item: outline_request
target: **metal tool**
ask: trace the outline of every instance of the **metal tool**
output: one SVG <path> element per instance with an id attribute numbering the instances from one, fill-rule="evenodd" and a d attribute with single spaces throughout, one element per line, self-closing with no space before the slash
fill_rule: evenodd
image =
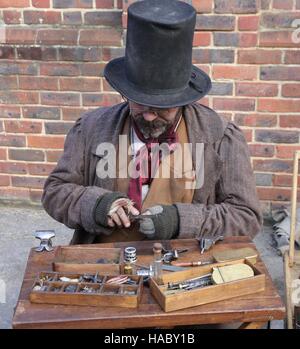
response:
<path id="1" fill-rule="evenodd" d="M 179 254 L 183 253 L 188 251 L 188 249 L 175 249 L 169 250 L 163 249 L 163 262 L 169 264 L 173 261 L 178 259 L 179 258 Z"/>
<path id="2" fill-rule="evenodd" d="M 197 239 L 199 243 L 200 251 L 201 249 L 201 254 L 202 254 L 206 251 L 210 249 L 216 242 L 223 240 L 223 236 L 220 236 L 214 239 L 207 238 L 203 238 Z"/>
<path id="3" fill-rule="evenodd" d="M 37 230 L 35 233 L 35 237 L 40 240 L 40 246 L 36 247 L 34 251 L 41 252 L 45 250 L 48 251 L 48 252 L 53 250 L 52 243 L 51 239 L 55 237 L 55 235 L 54 230 Z"/>
<path id="4" fill-rule="evenodd" d="M 168 285 L 167 289 L 170 290 L 184 289 L 186 290 L 193 289 L 193 288 L 206 286 L 211 284 L 212 280 L 211 279 L 212 274 L 210 273 L 203 275 L 203 276 L 179 282 L 172 282 L 168 283 Z"/>
<path id="5" fill-rule="evenodd" d="M 207 261 L 195 261 L 191 262 L 172 262 L 173 267 L 174 266 L 181 267 L 193 267 L 198 266 L 211 264 L 213 262 Z"/>
<path id="6" fill-rule="evenodd" d="M 128 216 L 129 220 L 132 221 L 138 220 L 142 220 L 146 218 L 153 218 L 157 217 L 157 214 L 144 214 L 134 215 L 130 213 Z"/>

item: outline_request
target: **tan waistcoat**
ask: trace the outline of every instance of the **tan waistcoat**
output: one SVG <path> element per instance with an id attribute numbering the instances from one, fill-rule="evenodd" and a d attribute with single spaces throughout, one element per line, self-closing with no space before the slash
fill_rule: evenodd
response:
<path id="1" fill-rule="evenodd" d="M 177 202 L 184 203 L 191 203 L 193 198 L 194 192 L 193 184 L 194 184 L 192 157 L 188 147 L 183 152 L 184 144 L 188 143 L 188 136 L 184 119 L 182 117 L 177 129 L 178 139 L 181 146 L 182 152 L 177 148 L 174 152 L 164 157 L 163 158 L 156 175 L 152 181 L 147 194 L 142 204 L 142 213 L 148 208 L 158 204 L 169 205 L 173 204 Z M 102 235 L 98 237 L 97 242 L 101 243 L 119 241 L 133 241 L 144 240 L 145 236 L 138 231 L 138 223 L 133 223 L 130 228 L 115 228 L 110 236 Z M 115 191 L 127 193 L 130 178 L 127 174 L 127 178 L 117 178 Z M 129 154 L 127 159 L 121 159 L 119 166 L 117 160 L 117 174 L 121 171 L 125 170 L 128 175 L 127 167 L 129 163 L 133 164 L 133 160 Z M 130 117 L 128 117 L 125 122 L 122 133 L 123 135 L 127 135 L 128 139 L 127 144 L 130 144 Z M 166 177 L 167 172 L 163 172 L 163 166 L 170 167 L 170 176 Z M 180 169 L 180 163 L 183 169 L 183 175 Z M 182 153 L 184 154 L 184 164 L 183 159 Z M 189 183 L 187 188 L 185 186 Z M 117 153 L 117 159 L 119 158 Z"/>

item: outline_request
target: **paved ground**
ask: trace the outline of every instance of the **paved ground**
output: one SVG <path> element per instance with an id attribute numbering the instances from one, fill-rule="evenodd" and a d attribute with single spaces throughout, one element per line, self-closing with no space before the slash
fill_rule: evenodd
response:
<path id="1" fill-rule="evenodd" d="M 31 208 L 0 206 L 0 299 L 0 328 L 10 328 L 13 314 L 19 293 L 29 251 L 33 247 L 38 245 L 38 241 L 34 237 L 35 230 L 50 229 L 55 229 L 56 237 L 53 241 L 54 245 L 64 244 L 68 244 L 73 231 L 49 217 L 41 208 Z M 264 232 L 255 238 L 255 242 L 281 296 L 284 296 L 284 285 L 282 259 L 277 254 L 273 246 L 271 235 L 271 226 L 265 226 Z M 270 328 L 283 328 L 283 321 L 273 321 Z M 4 299 L 3 291 L 1 294 L 1 285 L 5 284 L 5 303 L 3 303 Z"/>

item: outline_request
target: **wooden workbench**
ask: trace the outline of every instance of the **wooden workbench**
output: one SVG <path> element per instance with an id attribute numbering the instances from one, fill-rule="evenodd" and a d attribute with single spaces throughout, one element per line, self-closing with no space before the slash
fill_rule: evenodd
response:
<path id="1" fill-rule="evenodd" d="M 282 301 L 263 263 L 259 257 L 256 266 L 266 274 L 266 287 L 265 291 L 228 300 L 167 313 L 163 311 L 153 298 L 148 288 L 144 287 L 141 305 L 136 309 L 129 309 L 113 307 L 97 307 L 75 306 L 34 304 L 29 301 L 29 295 L 34 279 L 38 272 L 52 270 L 52 263 L 55 251 L 38 253 L 32 249 L 30 253 L 24 279 L 13 319 L 13 328 L 89 328 L 106 329 L 154 327 L 167 327 L 187 325 L 240 322 L 244 323 L 243 328 L 257 328 L 261 327 L 270 320 L 285 318 L 285 309 Z M 199 258 L 204 260 L 208 258 L 212 250 L 200 255 L 197 241 L 193 239 L 175 240 L 163 242 L 164 246 L 168 248 L 181 248 L 186 247 L 195 255 L 199 254 Z M 232 237 L 216 244 L 212 249 L 251 247 L 256 248 L 247 237 Z M 138 260 L 141 264 L 151 259 L 153 242 L 149 240 L 129 243 L 137 248 Z M 128 243 L 112 243 L 108 244 L 101 244 L 101 247 L 121 247 L 128 246 Z M 185 256 L 181 260 L 190 259 L 190 256 Z"/>

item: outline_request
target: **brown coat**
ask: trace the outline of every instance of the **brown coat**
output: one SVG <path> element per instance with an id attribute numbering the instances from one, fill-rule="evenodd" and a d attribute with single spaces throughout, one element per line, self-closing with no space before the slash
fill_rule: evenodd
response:
<path id="1" fill-rule="evenodd" d="M 190 144 L 204 143 L 204 185 L 199 189 L 194 190 L 193 203 L 176 203 L 180 219 L 179 238 L 186 238 L 207 236 L 211 237 L 215 236 L 248 235 L 253 238 L 261 229 L 262 218 L 258 199 L 256 193 L 253 173 L 251 167 L 248 147 L 242 132 L 234 123 L 226 121 L 212 110 L 196 103 L 183 107 L 183 113 Z M 96 149 L 100 142 L 110 142 L 117 146 L 118 142 L 118 137 L 129 114 L 128 103 L 122 103 L 108 108 L 99 108 L 87 113 L 77 120 L 75 124 L 68 134 L 65 143 L 64 152 L 56 167 L 49 176 L 45 184 L 42 199 L 43 206 L 50 216 L 69 227 L 76 230 L 72 240 L 72 244 L 94 243 L 100 234 L 111 235 L 112 229 L 98 226 L 93 220 L 93 209 L 97 198 L 105 192 L 117 190 L 117 180 L 112 178 L 100 179 L 96 174 L 96 167 L 99 160 Z"/>

